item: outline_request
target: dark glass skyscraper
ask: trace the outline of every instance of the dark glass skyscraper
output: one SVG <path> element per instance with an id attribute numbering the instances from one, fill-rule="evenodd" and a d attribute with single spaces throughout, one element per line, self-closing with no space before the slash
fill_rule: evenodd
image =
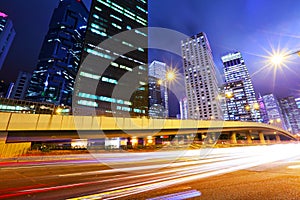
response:
<path id="1" fill-rule="evenodd" d="M 62 104 L 71 106 L 74 81 L 80 64 L 80 58 L 85 31 L 87 23 L 88 11 L 83 2 L 79 0 L 61 0 L 57 8 L 55 9 L 51 19 L 48 32 L 45 38 L 40 52 L 37 66 L 33 73 L 27 93 L 26 99 L 39 102 L 49 102 L 57 105 Z"/>
<path id="2" fill-rule="evenodd" d="M 147 45 L 148 39 L 147 30 L 141 29 L 137 29 L 147 27 L 148 21 L 147 0 L 93 0 L 90 13 L 82 58 L 82 65 L 77 80 L 75 91 L 76 96 L 74 102 L 77 106 L 76 110 L 82 110 L 81 114 L 90 114 L 88 110 L 96 111 L 97 115 L 139 116 L 148 115 L 148 71 L 146 65 L 148 61 L 148 54 L 145 45 Z M 109 44 L 104 45 L 107 40 Z"/>
<path id="3" fill-rule="evenodd" d="M 0 12 L 0 71 L 7 55 L 16 33 L 14 29 L 12 21 L 11 21 L 5 13 Z"/>

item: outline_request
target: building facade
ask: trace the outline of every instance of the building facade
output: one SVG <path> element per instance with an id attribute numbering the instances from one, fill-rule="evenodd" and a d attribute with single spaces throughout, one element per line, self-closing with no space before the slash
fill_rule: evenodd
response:
<path id="1" fill-rule="evenodd" d="M 244 60 L 240 52 L 233 52 L 235 53 L 230 53 L 221 57 L 221 59 L 223 63 L 223 68 L 225 76 L 225 81 L 226 83 L 238 81 L 243 81 L 243 86 L 244 84 L 245 91 L 247 98 L 247 104 L 248 102 L 247 108 L 249 108 L 250 106 L 251 112 L 251 121 L 261 121 L 259 109 L 259 106 L 256 99 L 256 96 L 253 85 Z M 245 108 L 240 108 L 243 109 Z"/>
<path id="2" fill-rule="evenodd" d="M 283 98 L 279 100 L 280 106 L 282 110 L 284 118 L 284 120 L 287 126 L 287 129 L 293 133 L 294 134 L 298 134 L 300 131 L 300 110 L 297 105 L 294 97 L 292 96 L 284 98 Z"/>
<path id="3" fill-rule="evenodd" d="M 261 118 L 263 123 L 269 123 L 270 120 L 269 119 L 266 107 L 264 101 L 263 96 L 262 98 L 261 94 L 259 94 L 257 100 L 260 108 L 260 112 Z"/>
<path id="4" fill-rule="evenodd" d="M 296 103 L 298 108 L 300 109 L 300 98 L 295 98 Z"/>
<path id="5" fill-rule="evenodd" d="M 223 85 L 224 97 L 225 102 L 224 103 L 224 111 L 223 109 L 224 116 L 224 120 L 237 121 L 252 121 L 251 112 L 251 111 L 248 106 L 249 106 L 249 103 L 247 98 L 246 89 L 242 80 L 238 81 L 229 82 Z"/>
<path id="6" fill-rule="evenodd" d="M 74 84 L 76 76 L 80 63 L 80 59 L 85 31 L 88 15 L 88 11 L 83 2 L 76 0 L 61 0 L 58 6 L 54 11 L 49 25 L 49 29 L 45 37 L 39 56 L 37 66 L 33 73 L 27 92 L 26 99 L 31 101 L 52 103 L 58 105 L 64 104 L 65 105 L 71 105 Z"/>
<path id="7" fill-rule="evenodd" d="M 268 117 L 269 121 L 269 124 L 282 128 L 287 130 L 287 127 L 284 120 L 281 108 L 277 99 L 274 94 L 266 94 L 268 95 L 264 95 L 263 98 L 264 103 Z"/>
<path id="8" fill-rule="evenodd" d="M 157 61 L 153 61 L 149 66 L 149 78 L 149 116 L 152 117 L 166 118 L 169 117 L 168 104 L 168 83 L 169 85 L 166 75 L 167 69 L 168 67 L 166 63 L 164 63 Z"/>
<path id="9" fill-rule="evenodd" d="M 180 117 L 178 118 L 183 119 L 188 119 L 188 101 L 186 97 L 182 98 L 179 102 L 180 110 Z"/>
<path id="10" fill-rule="evenodd" d="M 6 57 L 13 41 L 16 34 L 14 27 L 12 22 L 5 13 L 0 12 L 0 71 L 4 63 Z"/>
<path id="11" fill-rule="evenodd" d="M 202 32 L 198 34 L 186 39 L 186 40 L 181 41 L 181 49 L 182 53 L 186 88 L 186 94 L 188 102 L 188 118 L 195 119 L 222 119 L 223 117 L 221 106 L 219 99 L 218 78 L 217 80 L 216 68 L 215 64 L 213 60 L 212 52 L 210 47 L 209 42 L 205 33 Z"/>
<path id="12" fill-rule="evenodd" d="M 83 114 L 91 114 L 96 111 L 96 115 L 105 115 L 109 116 L 113 115 L 122 116 L 141 116 L 148 115 L 148 69 L 147 65 L 148 61 L 148 56 L 147 49 L 143 48 L 148 42 L 148 31 L 139 28 L 148 27 L 148 5 L 147 0 L 129 0 L 125 1 L 109 0 L 93 0 L 90 13 L 82 58 L 81 62 L 83 66 L 78 78 L 78 87 L 75 92 L 76 96 L 75 102 L 77 111 Z M 86 82 L 96 87 L 80 87 L 80 85 L 85 85 Z M 119 35 L 129 33 L 131 37 L 124 35 Z"/>
<path id="13" fill-rule="evenodd" d="M 31 78 L 31 73 L 27 72 L 20 71 L 18 75 L 17 79 L 15 83 L 11 94 L 9 98 L 13 99 L 17 99 L 24 100 L 26 95 L 27 89 L 29 85 Z"/>

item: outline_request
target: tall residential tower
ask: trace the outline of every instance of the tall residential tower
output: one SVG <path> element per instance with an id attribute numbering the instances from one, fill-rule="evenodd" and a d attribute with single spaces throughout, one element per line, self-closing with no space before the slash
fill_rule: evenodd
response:
<path id="1" fill-rule="evenodd" d="M 207 38 L 205 33 L 201 32 L 181 42 L 181 46 L 183 61 L 186 89 L 186 94 L 188 102 L 188 117 L 194 119 L 221 119 L 223 118 L 221 106 L 219 99 L 219 95 L 218 82 L 216 74 L 216 68 L 215 64 L 213 60 L 212 52 Z"/>

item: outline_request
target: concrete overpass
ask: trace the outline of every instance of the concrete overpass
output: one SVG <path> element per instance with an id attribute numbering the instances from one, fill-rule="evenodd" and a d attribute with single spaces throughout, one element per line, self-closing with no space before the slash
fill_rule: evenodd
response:
<path id="1" fill-rule="evenodd" d="M 288 141 L 296 141 L 295 137 L 288 132 L 280 128 L 265 124 L 252 122 L 226 121 L 185 120 L 169 119 L 128 118 L 117 118 L 101 116 L 65 116 L 57 115 L 35 114 L 5 113 L 0 113 L 0 155 L 8 148 L 15 149 L 20 154 L 24 153 L 30 146 L 31 142 L 36 141 L 51 141 L 60 140 L 83 139 L 90 139 L 113 138 L 117 137 L 122 138 L 138 138 L 147 143 L 147 140 L 155 142 L 154 138 L 178 138 L 182 137 L 191 140 L 214 140 L 221 135 L 220 139 L 227 140 L 234 144 L 238 143 L 240 137 L 245 138 L 246 143 L 250 143 L 254 142 L 265 143 L 272 140 L 278 142 L 283 140 Z"/>

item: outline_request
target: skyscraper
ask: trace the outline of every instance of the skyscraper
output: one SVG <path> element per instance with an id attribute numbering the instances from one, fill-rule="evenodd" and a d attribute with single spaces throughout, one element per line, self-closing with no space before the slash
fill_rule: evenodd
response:
<path id="1" fill-rule="evenodd" d="M 295 99 L 293 96 L 288 97 L 284 98 L 283 98 L 279 100 L 280 105 L 282 110 L 285 122 L 287 126 L 287 128 L 289 131 L 290 129 L 293 134 L 298 134 L 300 131 L 300 110 L 297 106 Z"/>
<path id="2" fill-rule="evenodd" d="M 263 97 L 262 98 L 261 94 L 259 94 L 257 100 L 260 108 L 260 112 L 261 118 L 263 123 L 269 123 L 270 120 L 269 119 L 265 104 Z"/>
<path id="3" fill-rule="evenodd" d="M 300 98 L 296 98 L 295 100 L 298 108 L 300 109 Z"/>
<path id="4" fill-rule="evenodd" d="M 49 29 L 43 43 L 39 56 L 37 66 L 33 73 L 29 86 L 26 99 L 39 102 L 49 102 L 58 105 L 62 104 L 71 106 L 74 81 L 80 64 L 80 58 L 87 20 L 88 15 L 88 11 L 83 2 L 79 0 L 61 0 L 58 6 L 54 11 L 49 25 Z"/>
<path id="5" fill-rule="evenodd" d="M 4 80 L 0 80 L 0 98 L 6 98 L 7 96 L 8 91 L 10 84 L 5 82 Z"/>
<path id="6" fill-rule="evenodd" d="M 180 119 L 188 119 L 188 101 L 186 97 L 182 98 L 179 102 L 180 108 Z"/>
<path id="7" fill-rule="evenodd" d="M 10 96 L 10 98 L 15 99 L 19 99 L 23 100 L 25 97 L 28 86 L 30 82 L 31 77 L 31 73 L 27 72 L 20 71 L 17 78 L 16 83 L 15 81 L 14 87 Z"/>
<path id="8" fill-rule="evenodd" d="M 223 85 L 223 89 L 225 96 L 225 104 L 223 114 L 224 112 L 224 120 L 239 121 L 252 121 L 251 112 L 247 98 L 246 91 L 244 84 L 245 83 L 242 80 L 238 81 L 229 82 Z"/>
<path id="9" fill-rule="evenodd" d="M 167 79 L 166 78 L 167 67 L 166 63 L 164 63 L 157 61 L 153 61 L 149 66 L 149 97 L 149 116 L 152 117 L 167 117 L 169 116 L 168 107 L 168 89 L 167 85 L 169 84 Z"/>
<path id="10" fill-rule="evenodd" d="M 186 94 L 188 102 L 188 117 L 194 119 L 222 119 L 222 111 L 220 102 L 218 96 L 218 82 L 216 74 L 216 68 L 215 64 L 213 60 L 212 52 L 207 38 L 205 33 L 201 32 L 181 42 L 181 46 L 183 61 L 186 89 Z"/>
<path id="11" fill-rule="evenodd" d="M 82 65 L 77 82 L 76 95 L 75 103 L 78 111 L 82 111 L 81 114 L 90 114 L 89 110 L 96 111 L 97 115 L 139 116 L 148 115 L 148 70 L 147 66 L 148 60 L 147 48 L 142 47 L 148 44 L 148 31 L 139 28 L 147 27 L 148 21 L 147 0 L 128 0 L 124 1 L 110 0 L 93 0 L 90 13 L 84 47 L 84 50 L 81 61 Z M 96 89 L 92 87 L 79 86 L 84 85 L 89 82 L 89 86 L 94 85 Z M 124 35 L 122 36 L 118 33 L 128 33 L 131 37 Z"/>
<path id="12" fill-rule="evenodd" d="M 5 13 L 0 12 L 0 71 L 2 67 L 6 57 L 10 48 L 16 33 L 14 29 L 12 21 L 11 21 Z"/>
<path id="13" fill-rule="evenodd" d="M 233 52 L 235 53 L 230 53 L 221 57 L 221 59 L 223 63 L 223 68 L 225 76 L 225 82 L 227 83 L 237 81 L 243 81 L 244 89 L 245 87 L 245 92 L 247 97 L 247 101 L 249 105 L 247 105 L 251 110 L 251 115 L 252 121 L 260 121 L 260 116 L 259 107 L 257 102 L 255 93 L 253 85 L 244 60 L 240 52 Z"/>
<path id="14" fill-rule="evenodd" d="M 274 95 L 275 94 L 266 94 L 268 95 L 264 95 L 263 98 L 264 103 L 267 113 L 269 120 L 269 124 L 280 127 L 280 128 L 287 129 L 286 127 L 281 108 L 277 99 Z"/>

